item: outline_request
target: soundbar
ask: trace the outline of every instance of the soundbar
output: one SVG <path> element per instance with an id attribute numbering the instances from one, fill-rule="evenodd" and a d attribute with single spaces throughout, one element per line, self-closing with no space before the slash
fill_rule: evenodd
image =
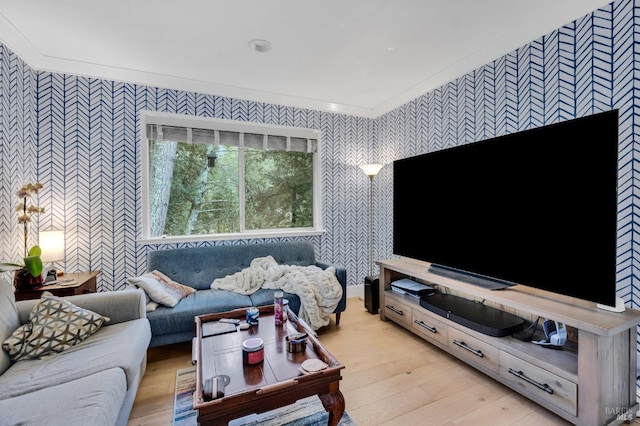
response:
<path id="1" fill-rule="evenodd" d="M 480 333 L 496 337 L 501 337 L 509 335 L 522 329 L 524 324 L 524 320 L 514 315 L 486 305 L 482 303 L 462 298 L 454 295 L 436 293 L 430 296 L 425 296 L 420 299 L 420 305 L 426 309 L 450 320 Z"/>

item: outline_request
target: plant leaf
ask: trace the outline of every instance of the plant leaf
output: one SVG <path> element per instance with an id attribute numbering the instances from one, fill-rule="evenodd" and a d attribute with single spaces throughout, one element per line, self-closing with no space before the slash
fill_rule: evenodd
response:
<path id="1" fill-rule="evenodd" d="M 42 252 L 41 253 L 41 249 L 38 245 L 34 245 L 30 250 L 29 249 L 28 256 L 41 256 Z"/>
<path id="2" fill-rule="evenodd" d="M 36 277 L 42 273 L 43 268 L 43 264 L 41 259 L 39 255 L 34 256 L 28 256 L 24 258 L 25 264 L 25 268 L 30 272 L 32 276 Z"/>
<path id="3" fill-rule="evenodd" d="M 0 263 L 0 272 L 4 272 L 13 271 L 21 269 L 23 265 L 12 263 Z"/>

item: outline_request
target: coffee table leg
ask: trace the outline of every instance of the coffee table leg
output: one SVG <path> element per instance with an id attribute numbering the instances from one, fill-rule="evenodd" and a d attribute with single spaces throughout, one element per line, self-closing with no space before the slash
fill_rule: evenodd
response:
<path id="1" fill-rule="evenodd" d="M 332 392 L 318 395 L 326 411 L 329 413 L 328 426 L 337 426 L 339 422 L 342 417 L 345 410 L 345 402 L 342 394 L 339 390 Z"/>

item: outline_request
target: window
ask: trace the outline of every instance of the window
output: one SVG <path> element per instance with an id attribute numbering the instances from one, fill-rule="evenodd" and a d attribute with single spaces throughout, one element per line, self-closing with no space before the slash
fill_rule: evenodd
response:
<path id="1" fill-rule="evenodd" d="M 321 233 L 318 146 L 318 130 L 263 125 L 225 120 L 206 119 L 148 112 L 143 119 L 145 143 L 143 151 L 143 240 L 170 239 L 182 241 L 212 239 L 248 238 L 283 235 L 307 235 Z"/>

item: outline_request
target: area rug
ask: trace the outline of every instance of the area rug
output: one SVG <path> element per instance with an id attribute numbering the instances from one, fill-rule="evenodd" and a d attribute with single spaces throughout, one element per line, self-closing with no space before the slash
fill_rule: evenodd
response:
<path id="1" fill-rule="evenodd" d="M 313 396 L 298 401 L 294 404 L 263 413 L 250 415 L 231 421 L 228 426 L 251 426 L 255 425 L 268 426 L 296 426 L 327 425 L 328 419 L 328 414 L 317 396 Z M 174 406 L 174 413 L 173 426 L 197 426 L 197 412 L 193 410 L 192 400 L 195 389 L 195 367 L 177 370 Z M 339 423 L 340 426 L 356 426 L 345 411 Z"/>

